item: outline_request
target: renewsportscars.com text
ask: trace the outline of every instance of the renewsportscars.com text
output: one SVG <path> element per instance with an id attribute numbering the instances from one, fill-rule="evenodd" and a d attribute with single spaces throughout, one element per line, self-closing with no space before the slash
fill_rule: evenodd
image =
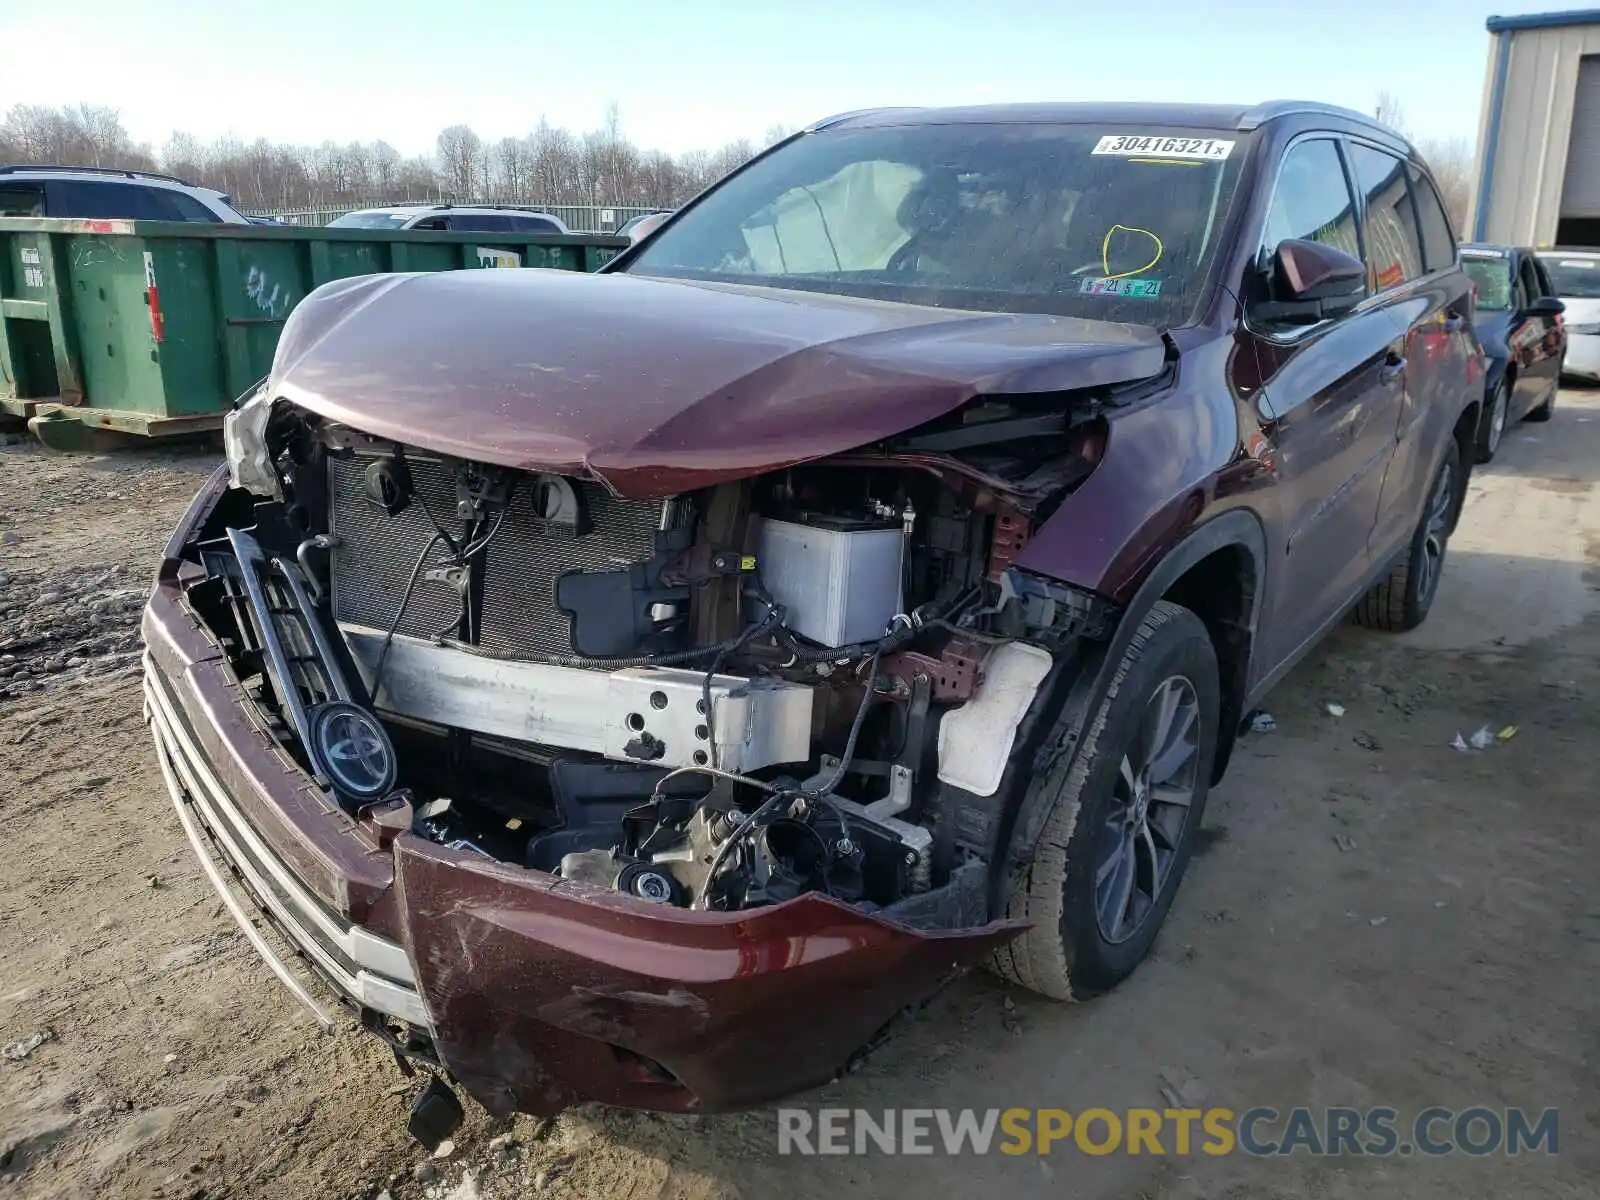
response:
<path id="1" fill-rule="evenodd" d="M 1559 1148 L 1559 1111 L 1475 1106 L 1457 1110 L 1433 1106 L 1406 1118 L 1394 1108 L 1253 1108 L 1239 1112 L 1224 1108 L 1054 1109 L 778 1109 L 778 1153 L 799 1155 L 860 1155 L 873 1153 L 915 1155 L 1045 1155 L 1056 1153 L 1151 1155 L 1350 1156 L 1555 1155 Z"/>

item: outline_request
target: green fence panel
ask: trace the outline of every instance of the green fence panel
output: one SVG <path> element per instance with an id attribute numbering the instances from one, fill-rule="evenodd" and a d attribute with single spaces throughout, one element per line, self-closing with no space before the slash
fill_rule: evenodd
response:
<path id="1" fill-rule="evenodd" d="M 497 268 L 545 268 L 593 272 L 627 245 L 611 236 L 485 235 L 468 233 L 15 218 L 0 218 L 0 414 L 44 417 L 137 433 L 173 433 L 217 426 L 233 400 L 268 372 L 283 324 L 300 300 L 326 282 L 367 274 Z"/>

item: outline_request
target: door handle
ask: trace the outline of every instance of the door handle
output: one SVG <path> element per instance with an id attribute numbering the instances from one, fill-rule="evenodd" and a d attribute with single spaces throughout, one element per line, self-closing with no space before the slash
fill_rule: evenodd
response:
<path id="1" fill-rule="evenodd" d="M 1406 364 L 1406 358 L 1391 350 L 1386 357 L 1384 364 L 1380 369 L 1380 380 L 1385 383 L 1391 383 L 1398 379 L 1403 374 Z"/>

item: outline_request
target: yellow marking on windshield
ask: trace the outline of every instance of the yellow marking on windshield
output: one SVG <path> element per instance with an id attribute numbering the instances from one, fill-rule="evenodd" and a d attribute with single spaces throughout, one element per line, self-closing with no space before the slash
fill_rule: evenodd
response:
<path id="1" fill-rule="evenodd" d="M 1103 278 L 1107 280 L 1121 279 L 1140 274 L 1156 266 L 1164 254 L 1164 245 L 1161 238 L 1154 232 L 1143 228 L 1114 224 L 1107 232 L 1102 243 L 1102 264 L 1104 273 Z M 1143 234 L 1151 239 L 1155 245 L 1155 255 L 1145 264 L 1133 270 L 1117 274 L 1111 274 L 1109 263 L 1110 245 L 1113 237 L 1118 231 Z"/>
<path id="2" fill-rule="evenodd" d="M 1207 165 L 1204 161 L 1155 158 L 1141 158 L 1128 158 L 1128 162 L 1155 165 L 1174 165 L 1195 168 Z"/>

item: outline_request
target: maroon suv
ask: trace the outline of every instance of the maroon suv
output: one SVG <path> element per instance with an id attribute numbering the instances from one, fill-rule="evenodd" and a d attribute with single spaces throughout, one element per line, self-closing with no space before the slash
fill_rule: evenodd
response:
<path id="1" fill-rule="evenodd" d="M 748 1106 L 830 1079 L 950 976 L 977 962 L 1053 998 L 1089 997 L 1118 983 L 1145 957 L 1178 890 L 1210 788 L 1222 775 L 1243 713 L 1340 619 L 1403 631 L 1426 617 L 1465 489 L 1483 384 L 1467 280 L 1429 171 L 1406 142 L 1360 115 L 1306 103 L 1249 107 L 1079 105 L 853 113 L 784 141 L 686 206 L 597 276 L 538 270 L 368 276 L 326 284 L 291 315 L 269 380 L 227 423 L 228 460 L 172 536 L 146 616 L 148 714 L 180 819 L 249 938 L 313 1011 L 323 1011 L 286 944 L 404 1056 L 452 1078 L 491 1109 L 548 1113 L 580 1099 L 674 1111 Z"/>

